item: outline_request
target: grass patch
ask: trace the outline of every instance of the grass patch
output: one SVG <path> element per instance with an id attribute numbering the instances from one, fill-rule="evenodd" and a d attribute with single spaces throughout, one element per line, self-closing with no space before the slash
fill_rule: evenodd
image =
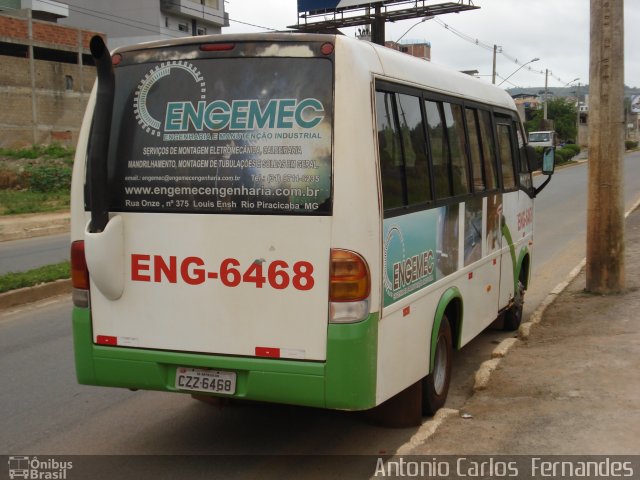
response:
<path id="1" fill-rule="evenodd" d="M 0 276 L 0 293 L 21 288 L 29 287 L 44 283 L 51 282 L 60 279 L 70 278 L 70 262 L 66 261 L 57 264 L 45 266 L 24 272 L 10 273 Z"/>
<path id="2" fill-rule="evenodd" d="M 63 190 L 51 192 L 36 192 L 24 190 L 4 190 L 0 189 L 0 215 L 8 215 L 47 212 L 51 212 L 69 209 L 70 201 L 70 194 L 69 190 Z"/>
<path id="3" fill-rule="evenodd" d="M 0 156 L 3 156 L 15 159 L 36 159 L 41 157 L 45 157 L 53 159 L 63 159 L 72 162 L 75 151 L 75 149 L 73 148 L 54 143 L 50 145 L 34 145 L 28 148 L 16 149 L 12 149 L 0 148 Z"/>

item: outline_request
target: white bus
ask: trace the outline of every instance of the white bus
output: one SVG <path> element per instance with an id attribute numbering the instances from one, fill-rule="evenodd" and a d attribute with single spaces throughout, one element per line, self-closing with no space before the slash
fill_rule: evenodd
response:
<path id="1" fill-rule="evenodd" d="M 534 190 L 523 130 L 510 95 L 496 87 L 393 50 L 338 35 L 253 34 L 196 37 L 121 48 L 110 55 L 99 37 L 91 41 L 99 72 L 80 135 L 72 183 L 73 326 L 77 377 L 81 384 L 156 390 L 348 410 L 367 410 L 393 399 L 408 398 L 430 415 L 446 402 L 453 350 L 459 349 L 500 316 L 511 330 L 518 327 L 531 268 Z"/>

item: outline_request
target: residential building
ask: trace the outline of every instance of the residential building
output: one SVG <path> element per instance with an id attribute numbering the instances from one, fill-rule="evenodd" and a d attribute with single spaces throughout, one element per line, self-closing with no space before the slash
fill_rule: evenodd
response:
<path id="1" fill-rule="evenodd" d="M 224 10 L 224 0 L 111 0 L 107 3 L 103 0 L 75 0 L 69 7 L 68 18 L 57 20 L 61 24 L 104 32 L 108 39 L 108 46 L 112 49 L 119 46 L 164 39 L 196 35 L 219 34 L 222 27 L 230 25 L 228 14 Z"/>
<path id="2" fill-rule="evenodd" d="M 0 103 L 4 111 L 0 123 L 0 147 L 19 147 L 32 144 L 47 144 L 55 142 L 71 145 L 75 144 L 90 92 L 96 76 L 89 48 L 89 41 L 97 32 L 62 26 L 36 18 L 56 18 L 65 11 L 55 11 L 8 8 L 4 1 L 0 13 Z M 52 6 L 46 0 L 45 10 Z M 35 1 L 30 3 L 36 8 L 40 8 Z"/>
<path id="3" fill-rule="evenodd" d="M 385 46 L 401 52 L 406 53 L 415 57 L 430 61 L 431 57 L 431 46 L 430 42 L 420 42 L 414 41 L 403 43 L 399 43 L 391 41 L 385 42 Z"/>

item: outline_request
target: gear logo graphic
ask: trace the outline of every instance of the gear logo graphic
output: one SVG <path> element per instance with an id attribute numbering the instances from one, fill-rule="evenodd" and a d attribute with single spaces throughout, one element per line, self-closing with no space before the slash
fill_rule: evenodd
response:
<path id="1" fill-rule="evenodd" d="M 206 100 L 206 83 L 202 74 L 193 64 L 185 61 L 168 61 L 156 66 L 148 72 L 139 84 L 136 91 L 134 99 L 134 112 L 138 123 L 142 129 L 151 135 L 161 137 L 161 121 L 156 119 L 149 111 L 147 104 L 148 99 L 153 86 L 161 80 L 172 75 L 176 71 L 184 71 L 192 78 L 200 93 L 200 100 Z"/>

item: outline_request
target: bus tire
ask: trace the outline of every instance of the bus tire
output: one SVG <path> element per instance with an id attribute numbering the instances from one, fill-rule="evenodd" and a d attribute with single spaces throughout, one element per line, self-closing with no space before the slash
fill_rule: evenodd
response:
<path id="1" fill-rule="evenodd" d="M 451 326 L 446 315 L 443 315 L 437 336 L 433 370 L 422 380 L 422 410 L 424 415 L 433 416 L 437 410 L 443 406 L 446 400 L 450 383 L 451 377 L 453 347 Z"/>
<path id="2" fill-rule="evenodd" d="M 524 300 L 524 292 L 525 294 L 524 285 L 519 280 L 516 294 L 512 305 L 506 310 L 504 315 L 503 330 L 508 331 L 514 331 L 518 329 L 522 321 Z"/>

